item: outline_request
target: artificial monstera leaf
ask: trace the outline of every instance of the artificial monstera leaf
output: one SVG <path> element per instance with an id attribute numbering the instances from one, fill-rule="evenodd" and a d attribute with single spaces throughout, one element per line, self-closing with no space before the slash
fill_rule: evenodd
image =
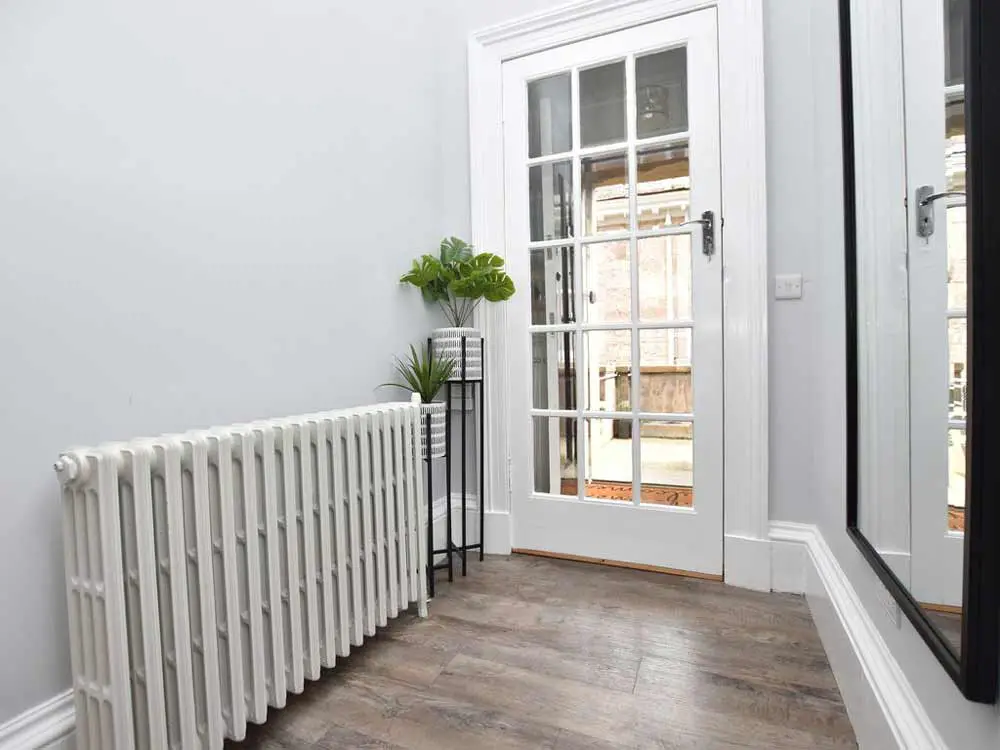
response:
<path id="1" fill-rule="evenodd" d="M 494 302 L 508 300 L 514 293 L 514 283 L 503 270 L 504 262 L 503 257 L 490 253 L 474 254 L 474 247 L 457 237 L 449 237 L 441 240 L 438 257 L 426 255 L 414 262 L 412 269 L 401 277 L 401 281 L 420 288 L 426 301 L 438 303 L 452 325 L 459 327 L 468 325 L 476 306 L 484 299 Z"/>
<path id="2" fill-rule="evenodd" d="M 455 263 L 467 261 L 473 257 L 473 247 L 459 238 L 455 237 L 451 237 L 443 239 L 440 246 L 440 260 L 442 264 L 447 265 Z"/>
<path id="3" fill-rule="evenodd" d="M 438 260 L 432 256 L 424 254 L 421 258 L 414 260 L 410 271 L 401 276 L 400 281 L 421 288 L 425 286 L 438 276 L 438 268 L 440 264 Z"/>
<path id="4" fill-rule="evenodd" d="M 492 271 L 487 275 L 483 297 L 491 302 L 498 302 L 507 300 L 511 298 L 515 292 L 515 287 L 513 281 L 507 274 L 500 271 Z"/>
<path id="5" fill-rule="evenodd" d="M 472 257 L 471 262 L 476 269 L 489 270 L 502 268 L 504 265 L 504 259 L 497 255 L 485 252 Z"/>
<path id="6" fill-rule="evenodd" d="M 438 259 L 428 254 L 414 261 L 410 271 L 405 274 L 400 278 L 401 282 L 410 284 L 421 289 L 424 298 L 429 302 L 437 302 L 448 299 L 448 282 L 442 279 L 442 273 L 443 267 Z"/>

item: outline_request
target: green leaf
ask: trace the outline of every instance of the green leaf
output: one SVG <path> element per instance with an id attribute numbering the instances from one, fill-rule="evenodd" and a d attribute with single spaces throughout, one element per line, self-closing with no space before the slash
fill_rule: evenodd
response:
<path id="1" fill-rule="evenodd" d="M 496 302 L 505 301 L 511 298 L 516 290 L 512 280 L 506 273 L 498 272 L 493 272 L 488 280 L 484 283 L 485 289 L 483 297 L 491 302 Z"/>
<path id="2" fill-rule="evenodd" d="M 396 359 L 395 368 L 402 382 L 384 383 L 378 387 L 396 387 L 411 392 L 419 393 L 423 403 L 431 403 L 443 384 L 453 375 L 456 364 L 454 358 L 434 358 L 432 351 L 425 356 L 411 344 L 409 356 L 404 360 Z"/>
<path id="3" fill-rule="evenodd" d="M 503 267 L 504 261 L 502 257 L 491 253 L 484 252 L 474 256 L 471 260 L 472 265 L 478 269 L 498 269 Z"/>
<path id="4" fill-rule="evenodd" d="M 473 247 L 459 238 L 455 237 L 450 237 L 442 240 L 440 247 L 440 259 L 441 263 L 446 265 L 452 263 L 468 260 L 473 254 Z"/>
<path id="5" fill-rule="evenodd" d="M 400 281 L 421 289 L 423 297 L 427 302 L 440 304 L 450 320 L 456 317 L 458 300 L 466 300 L 475 303 L 483 299 L 493 302 L 508 300 L 514 293 L 514 283 L 504 271 L 504 259 L 496 254 L 486 252 L 473 255 L 473 247 L 458 237 L 447 237 L 440 242 L 439 258 L 426 254 L 414 261 L 410 270 L 401 277 Z M 475 305 L 461 308 L 470 311 Z"/>

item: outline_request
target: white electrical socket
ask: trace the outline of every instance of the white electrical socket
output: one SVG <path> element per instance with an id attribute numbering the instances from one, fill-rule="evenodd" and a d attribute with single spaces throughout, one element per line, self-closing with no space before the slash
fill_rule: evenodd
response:
<path id="1" fill-rule="evenodd" d="M 886 587 L 879 580 L 877 583 L 879 600 L 885 611 L 890 622 L 898 630 L 901 623 L 901 613 L 900 608 L 895 599 Z"/>
<path id="2" fill-rule="evenodd" d="M 801 274 L 784 274 L 775 276 L 775 299 L 781 300 L 796 299 L 801 299 L 802 295 L 802 278 Z"/>

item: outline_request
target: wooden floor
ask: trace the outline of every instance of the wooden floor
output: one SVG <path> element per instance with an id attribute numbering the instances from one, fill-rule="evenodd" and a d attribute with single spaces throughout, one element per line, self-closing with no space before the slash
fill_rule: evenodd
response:
<path id="1" fill-rule="evenodd" d="M 306 749 L 393 748 L 463 749 L 742 748 L 855 748 L 855 739 L 825 654 L 803 598 L 743 591 L 717 583 L 659 574 L 517 555 L 470 564 L 470 577 L 439 585 L 426 621 L 407 614 L 291 701 L 283 711 L 272 711 L 265 726 L 252 727 L 246 742 L 228 748 Z"/>
<path id="2" fill-rule="evenodd" d="M 962 636 L 962 612 L 951 612 L 937 611 L 923 607 L 925 613 L 933 624 L 937 627 L 946 640 L 950 643 L 956 654 L 961 654 Z"/>

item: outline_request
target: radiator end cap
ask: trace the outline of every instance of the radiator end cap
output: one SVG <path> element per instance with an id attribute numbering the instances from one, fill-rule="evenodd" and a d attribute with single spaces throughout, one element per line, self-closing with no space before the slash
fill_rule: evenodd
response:
<path id="1" fill-rule="evenodd" d="M 87 462 L 81 462 L 80 458 L 72 454 L 62 454 L 54 464 L 53 468 L 62 484 L 71 484 L 78 481 L 85 481 L 88 467 Z"/>

